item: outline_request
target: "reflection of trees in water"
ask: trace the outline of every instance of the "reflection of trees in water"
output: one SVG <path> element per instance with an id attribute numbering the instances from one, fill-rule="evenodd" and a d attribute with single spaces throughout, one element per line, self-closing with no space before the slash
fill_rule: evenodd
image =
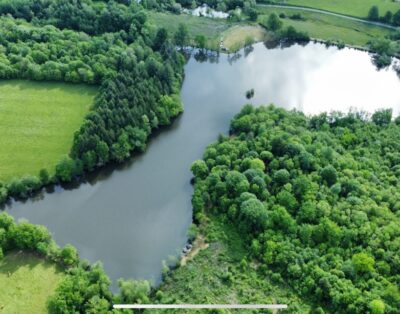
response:
<path id="1" fill-rule="evenodd" d="M 284 49 L 289 48 L 292 46 L 296 44 L 300 46 L 304 47 L 309 43 L 304 41 L 300 42 L 285 40 L 281 40 L 275 39 L 277 40 L 269 40 L 264 42 L 264 45 L 268 50 L 273 49 L 279 48 L 283 50 Z"/>
<path id="2" fill-rule="evenodd" d="M 195 51 L 193 56 L 196 61 L 202 63 L 208 61 L 206 62 L 214 63 L 218 63 L 219 61 L 219 52 L 217 51 L 218 52 L 207 50 L 201 49 Z"/>
<path id="3" fill-rule="evenodd" d="M 249 45 L 245 47 L 244 50 L 244 57 L 246 58 L 250 53 L 254 51 L 254 49 L 253 45 Z"/>
<path id="4" fill-rule="evenodd" d="M 237 53 L 229 54 L 228 55 L 227 59 L 230 65 L 231 65 L 240 59 L 242 56 L 239 52 L 235 52 Z"/>
<path id="5" fill-rule="evenodd" d="M 396 73 L 400 80 L 400 61 L 399 59 L 395 59 L 393 63 L 393 69 Z"/>

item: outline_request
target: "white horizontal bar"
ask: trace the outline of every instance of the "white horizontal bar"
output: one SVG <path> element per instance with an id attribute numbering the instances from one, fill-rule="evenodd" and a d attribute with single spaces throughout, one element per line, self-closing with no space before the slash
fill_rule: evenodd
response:
<path id="1" fill-rule="evenodd" d="M 286 309 L 288 305 L 284 304 L 116 304 L 112 306 L 115 309 Z"/>

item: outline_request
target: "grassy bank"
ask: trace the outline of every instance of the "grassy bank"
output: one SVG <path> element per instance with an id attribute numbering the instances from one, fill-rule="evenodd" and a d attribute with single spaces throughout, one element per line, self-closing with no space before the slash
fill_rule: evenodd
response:
<path id="1" fill-rule="evenodd" d="M 344 0 L 281 0 L 276 2 L 279 4 L 284 4 L 308 7 L 330 11 L 343 14 L 362 18 L 366 18 L 369 10 L 372 6 L 376 5 L 379 9 L 382 15 L 387 11 L 391 11 L 393 13 L 400 9 L 400 2 L 396 2 L 391 0 L 350 0 L 352 1 Z"/>
<path id="2" fill-rule="evenodd" d="M 340 41 L 350 46 L 360 46 L 364 47 L 371 40 L 375 38 L 387 36 L 391 31 L 388 29 L 381 27 L 372 25 L 368 25 L 360 22 L 348 20 L 343 18 L 311 12 L 294 9 L 277 8 L 267 7 L 259 7 L 260 15 L 258 19 L 262 24 L 267 19 L 268 15 L 274 12 L 277 14 L 284 14 L 288 17 L 282 19 L 284 28 L 286 26 L 294 26 L 297 30 L 307 32 L 310 36 L 310 37 L 326 41 Z M 290 19 L 289 17 L 295 14 L 300 14 L 304 18 L 301 20 Z"/>
<path id="3" fill-rule="evenodd" d="M 348 20 L 340 17 L 294 9 L 284 8 L 263 7 L 259 6 L 258 9 L 259 15 L 258 22 L 264 24 L 269 15 L 273 12 L 286 15 L 287 17 L 282 19 L 283 23 L 283 27 L 294 26 L 297 30 L 307 32 L 313 38 L 325 41 L 341 42 L 349 46 L 366 47 L 368 42 L 375 38 L 384 37 L 390 34 L 392 31 L 383 27 L 371 25 L 356 21 Z M 234 23 L 226 20 L 192 16 L 185 14 L 177 15 L 169 13 L 162 13 L 150 11 L 149 15 L 151 22 L 159 27 L 164 27 L 173 34 L 178 28 L 178 26 L 181 22 L 187 26 L 192 43 L 195 36 L 201 34 L 207 36 L 207 48 L 217 51 L 220 47 L 220 43 L 231 51 L 235 51 L 243 47 L 248 37 L 256 41 L 262 41 L 269 36 L 264 30 L 262 30 L 254 24 L 248 22 Z M 299 14 L 304 18 L 301 20 L 296 20 L 288 18 L 294 14 Z"/>
<path id="4" fill-rule="evenodd" d="M 79 128 L 92 103 L 97 88 L 84 85 L 75 85 L 62 83 L 36 82 L 16 80 L 0 81 L 0 147 L 5 148 L 0 151 L 0 180 L 7 181 L 14 177 L 19 177 L 25 175 L 37 175 L 42 168 L 48 169 L 50 173 L 54 173 L 54 167 L 64 155 L 68 154 L 72 145 L 74 132 Z"/>
<path id="5" fill-rule="evenodd" d="M 48 298 L 54 291 L 63 277 L 62 271 L 51 262 L 44 261 L 39 257 L 26 253 L 18 253 L 14 252 L 7 255 L 0 263 L 0 313 L 8 314 L 15 313 L 46 313 L 46 303 Z"/>

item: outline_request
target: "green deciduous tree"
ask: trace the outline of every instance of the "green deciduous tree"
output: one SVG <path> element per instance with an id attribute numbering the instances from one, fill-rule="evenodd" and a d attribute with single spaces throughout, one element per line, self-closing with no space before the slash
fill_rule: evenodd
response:
<path id="1" fill-rule="evenodd" d="M 186 25 L 182 23 L 180 23 L 176 32 L 174 36 L 175 44 L 182 48 L 185 46 L 187 46 L 189 42 L 189 33 Z"/>
<path id="2" fill-rule="evenodd" d="M 352 262 L 355 270 L 359 273 L 363 274 L 366 273 L 370 273 L 374 271 L 374 267 L 375 261 L 373 257 L 365 253 L 361 252 L 361 253 L 354 254 L 352 258 Z"/>
<path id="3" fill-rule="evenodd" d="M 371 7 L 368 13 L 368 19 L 374 21 L 379 21 L 379 8 L 375 5 Z"/>
<path id="4" fill-rule="evenodd" d="M 275 13 L 271 13 L 268 18 L 267 23 L 267 27 L 269 30 L 276 31 L 282 28 L 283 23 L 280 19 Z"/>

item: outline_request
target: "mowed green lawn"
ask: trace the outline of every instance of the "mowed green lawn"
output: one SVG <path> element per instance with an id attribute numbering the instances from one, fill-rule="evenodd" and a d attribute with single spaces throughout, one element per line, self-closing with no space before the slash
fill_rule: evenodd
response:
<path id="1" fill-rule="evenodd" d="M 375 38 L 387 36 L 392 31 L 383 27 L 371 25 L 356 21 L 349 20 L 339 17 L 293 9 L 284 9 L 268 7 L 259 7 L 259 11 L 260 15 L 258 20 L 261 22 L 265 21 L 272 12 L 278 14 L 283 13 L 287 16 L 300 13 L 306 20 L 293 20 L 288 18 L 282 19 L 284 26 L 292 25 L 298 30 L 307 32 L 312 38 L 326 40 L 341 41 L 348 45 L 355 46 L 365 46 L 371 40 Z"/>
<path id="2" fill-rule="evenodd" d="M 278 3 L 295 5 L 299 6 L 303 6 L 326 10 L 339 13 L 363 18 L 367 17 L 369 9 L 374 5 L 378 6 L 380 15 L 384 15 L 387 11 L 391 11 L 394 13 L 400 9 L 400 1 L 395 2 L 391 0 L 280 0 L 282 1 L 277 1 Z"/>
<path id="3" fill-rule="evenodd" d="M 17 80 L 0 81 L 0 180 L 7 181 L 14 177 L 20 177 L 24 175 L 37 175 L 42 168 L 46 168 L 50 173 L 54 172 L 55 165 L 65 155 L 69 153 L 72 145 L 74 132 L 78 130 L 83 121 L 85 116 L 92 104 L 97 88 L 92 86 L 47 82 L 36 82 Z"/>
<path id="4" fill-rule="evenodd" d="M 46 303 L 49 296 L 53 294 L 64 274 L 61 270 L 52 263 L 31 254 L 19 252 L 14 252 L 6 255 L 0 263 L 0 313 L 5 314 L 32 313 L 46 313 Z"/>

